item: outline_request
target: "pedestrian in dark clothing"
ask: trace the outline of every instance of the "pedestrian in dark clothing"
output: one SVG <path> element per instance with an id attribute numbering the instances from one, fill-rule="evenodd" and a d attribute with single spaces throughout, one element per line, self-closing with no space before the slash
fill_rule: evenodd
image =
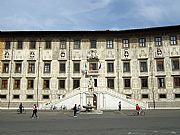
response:
<path id="1" fill-rule="evenodd" d="M 35 115 L 35 118 L 38 118 L 37 113 L 37 107 L 35 103 L 33 106 L 33 112 L 32 117 L 33 119 Z"/>
<path id="2" fill-rule="evenodd" d="M 21 115 L 23 111 L 23 107 L 22 103 L 20 103 L 19 108 L 19 112 Z"/>
<path id="3" fill-rule="evenodd" d="M 77 105 L 75 103 L 75 106 L 73 108 L 74 113 L 74 117 L 77 117 Z"/>
<path id="4" fill-rule="evenodd" d="M 121 111 L 121 101 L 120 101 L 118 106 L 118 110 Z"/>

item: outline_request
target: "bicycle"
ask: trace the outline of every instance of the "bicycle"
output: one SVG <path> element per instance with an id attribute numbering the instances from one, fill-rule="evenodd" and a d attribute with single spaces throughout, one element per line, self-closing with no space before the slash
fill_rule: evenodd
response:
<path id="1" fill-rule="evenodd" d="M 23 107 L 22 109 L 22 113 L 25 114 L 26 114 L 26 111 Z M 17 111 L 19 115 L 20 113 L 20 109 L 18 107 Z"/>

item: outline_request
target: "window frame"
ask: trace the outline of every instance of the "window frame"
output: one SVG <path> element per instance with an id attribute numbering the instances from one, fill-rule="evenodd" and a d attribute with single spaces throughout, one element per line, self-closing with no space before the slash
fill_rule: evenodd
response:
<path id="1" fill-rule="evenodd" d="M 123 84 L 124 88 L 125 89 L 130 89 L 131 87 L 131 78 L 124 78 L 123 80 L 124 86 Z M 128 82 L 125 82 L 127 81 L 128 79 Z M 128 86 L 127 84 L 128 83 Z"/>
<path id="2" fill-rule="evenodd" d="M 46 40 L 45 43 L 44 49 L 47 50 L 52 48 L 52 41 L 50 40 Z"/>
<path id="3" fill-rule="evenodd" d="M 2 66 L 2 73 L 9 73 L 9 68 L 10 70 L 9 64 L 10 66 L 9 62 L 1 62 L 3 63 Z"/>
<path id="4" fill-rule="evenodd" d="M 156 62 L 156 66 L 157 72 L 160 71 L 165 71 L 164 66 L 164 59 L 157 59 Z"/>
<path id="5" fill-rule="evenodd" d="M 146 47 L 146 38 L 139 38 L 138 42 L 139 40 L 139 47 L 144 48 L 142 47 Z"/>
<path id="6" fill-rule="evenodd" d="M 36 49 L 36 41 L 30 41 L 29 44 L 29 49 Z"/>
<path id="7" fill-rule="evenodd" d="M 123 61 L 123 73 L 130 73 L 131 71 L 130 61 Z"/>
<path id="8" fill-rule="evenodd" d="M 157 46 L 155 47 L 162 46 L 162 37 L 156 37 L 154 38 L 155 46 Z"/>
<path id="9" fill-rule="evenodd" d="M 179 66 L 180 62 L 179 64 L 179 58 L 173 58 L 171 59 L 172 71 L 176 71 L 180 69 L 180 64 Z M 176 62 L 177 62 L 177 63 L 176 64 Z"/>
<path id="10" fill-rule="evenodd" d="M 58 86 L 59 90 L 65 90 L 66 88 L 66 79 L 59 79 L 59 88 Z M 63 87 L 60 86 L 64 85 L 63 86 Z M 61 84 L 61 82 L 62 82 L 62 83 Z"/>
<path id="11" fill-rule="evenodd" d="M 107 73 L 114 73 L 114 61 L 107 61 Z"/>
<path id="12" fill-rule="evenodd" d="M 74 40 L 74 49 L 81 49 L 81 41 L 79 40 Z"/>
<path id="13" fill-rule="evenodd" d="M 5 48 L 4 46 L 5 50 L 10 50 L 11 48 L 11 41 L 5 41 Z"/>
<path id="14" fill-rule="evenodd" d="M 64 40 L 60 40 L 59 50 L 60 49 L 66 49 L 66 42 L 68 41 Z"/>
<path id="15" fill-rule="evenodd" d="M 170 43 L 170 45 L 177 45 L 177 36 L 171 36 L 169 37 Z"/>
<path id="16" fill-rule="evenodd" d="M 73 64 L 73 73 L 80 73 L 80 61 L 74 61 Z M 77 68 L 77 69 L 76 70 L 76 68 Z"/>
<path id="17" fill-rule="evenodd" d="M 129 43 L 130 45 L 129 39 L 123 39 L 122 42 L 123 48 L 130 48 Z"/>
<path id="18" fill-rule="evenodd" d="M 80 87 L 80 78 L 74 78 L 73 81 L 73 89 L 76 89 Z"/>
<path id="19" fill-rule="evenodd" d="M 51 73 L 51 62 L 44 62 L 44 73 L 47 74 Z"/>
<path id="20" fill-rule="evenodd" d="M 7 79 L 3 78 L 1 80 L 1 89 L 4 90 L 8 90 L 8 77 Z"/>
<path id="21" fill-rule="evenodd" d="M 43 89 L 49 90 L 50 88 L 50 79 L 43 79 Z"/>
<path id="22" fill-rule="evenodd" d="M 107 78 L 107 88 L 114 89 L 114 85 L 115 87 L 114 82 L 114 78 Z"/>
<path id="23" fill-rule="evenodd" d="M 21 84 L 21 79 L 14 79 L 13 86 L 13 90 L 20 90 Z"/>
<path id="24" fill-rule="evenodd" d="M 113 49 L 114 48 L 113 44 L 113 40 L 109 39 L 110 40 L 106 40 L 106 48 L 109 49 Z"/>
<path id="25" fill-rule="evenodd" d="M 148 77 L 140 77 L 141 81 L 141 89 L 148 89 Z"/>

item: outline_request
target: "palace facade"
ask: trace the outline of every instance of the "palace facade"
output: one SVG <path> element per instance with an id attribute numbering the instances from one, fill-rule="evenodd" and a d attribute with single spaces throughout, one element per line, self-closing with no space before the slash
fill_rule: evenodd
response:
<path id="1" fill-rule="evenodd" d="M 82 95 L 83 91 L 88 91 L 89 87 L 93 87 L 93 105 L 101 109 L 112 109 L 118 107 L 118 99 L 124 103 L 134 102 L 134 104 L 141 102 L 147 104 L 146 108 L 180 108 L 180 26 L 170 26 L 149 28 L 112 31 L 24 31 L 0 31 L 0 105 L 1 109 L 18 107 L 21 101 L 25 107 L 30 107 L 35 103 L 39 105 L 50 103 L 59 103 L 66 100 L 73 105 L 74 101 L 73 97 L 77 96 L 75 100 L 79 100 L 81 105 L 86 104 L 88 101 L 83 101 L 84 95 Z M 117 104 L 112 101 L 116 100 Z M 122 107 L 127 108 L 124 104 Z M 105 97 L 103 94 L 107 94 Z"/>

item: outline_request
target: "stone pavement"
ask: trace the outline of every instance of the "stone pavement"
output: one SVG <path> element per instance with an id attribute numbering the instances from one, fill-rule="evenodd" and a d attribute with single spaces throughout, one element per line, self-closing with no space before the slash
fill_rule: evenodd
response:
<path id="1" fill-rule="evenodd" d="M 180 135 L 180 110 L 146 110 L 146 116 L 133 116 L 134 111 L 124 111 L 124 110 L 120 112 L 116 111 L 106 111 L 101 114 L 88 114 L 84 113 L 75 118 L 72 116 L 74 112 L 70 111 L 39 111 L 38 113 L 39 119 L 31 119 L 30 117 L 32 112 L 27 110 L 26 114 L 19 114 L 14 110 L 0 110 L 0 135 L 84 135 L 82 134 L 89 135 L 147 135 Z"/>

